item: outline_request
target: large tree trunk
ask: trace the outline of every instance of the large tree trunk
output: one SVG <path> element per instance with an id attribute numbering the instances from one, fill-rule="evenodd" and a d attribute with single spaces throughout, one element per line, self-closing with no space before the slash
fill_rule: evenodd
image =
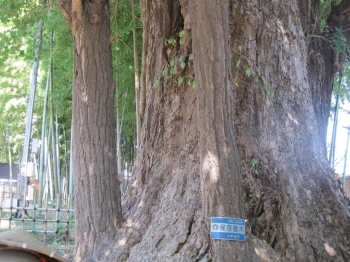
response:
<path id="1" fill-rule="evenodd" d="M 115 88 L 113 83 L 112 70 L 109 17 L 109 1 L 78 1 L 61 1 L 61 6 L 74 34 L 74 70 L 73 105 L 73 155 L 74 193 L 76 228 L 76 248 L 75 261 L 95 261 L 96 254 L 94 253 L 105 239 L 109 239 L 121 224 L 121 198 L 117 173 L 116 148 L 114 129 L 114 98 Z"/>
<path id="2" fill-rule="evenodd" d="M 192 46 L 195 59 L 195 75 L 197 86 L 197 128 L 199 135 L 200 176 L 202 200 L 202 219 L 206 221 L 205 226 L 210 232 L 210 217 L 220 217 L 243 218 L 244 210 L 244 201 L 241 174 L 239 168 L 239 157 L 235 142 L 234 121 L 233 91 L 231 81 L 230 37 L 229 22 L 229 0 L 214 1 L 210 0 L 197 0 L 190 3 L 190 14 L 192 22 Z M 212 249 L 206 254 L 206 259 L 211 259 L 215 261 L 231 261 L 248 260 L 248 255 L 245 243 L 240 243 L 229 241 L 212 240 L 207 242 Z"/>
<path id="3" fill-rule="evenodd" d="M 324 138 L 326 107 L 312 97 L 316 94 L 324 101 L 329 101 L 330 88 L 322 83 L 319 87 L 328 89 L 317 92 L 315 85 L 327 71 L 323 68 L 309 66 L 309 47 L 305 34 L 310 26 L 311 19 L 303 19 L 311 11 L 304 1 L 227 1 L 204 1 L 143 0 L 144 41 L 141 110 L 145 112 L 140 148 L 135 165 L 133 178 L 123 204 L 125 221 L 115 235 L 92 244 L 96 261 L 328 261 L 349 261 L 349 212 L 332 179 L 325 155 Z M 244 242 L 213 240 L 209 237 L 210 224 L 208 219 L 212 216 L 235 216 L 248 219 L 253 231 Z M 192 52 L 195 56 L 194 67 L 191 58 Z M 196 88 L 191 87 L 195 76 Z M 322 128 L 318 124 L 318 118 L 322 120 Z M 324 54 L 320 53 L 321 58 L 326 61 Z"/>
<path id="4" fill-rule="evenodd" d="M 332 50 L 327 46 L 309 42 L 306 36 L 311 25 L 303 25 L 299 15 L 317 11 L 301 1 L 269 1 L 260 6 L 247 2 L 234 4 L 232 18 L 232 49 L 235 53 L 233 60 L 243 59 L 241 69 L 234 70 L 233 84 L 235 91 L 237 141 L 241 160 L 241 166 L 247 199 L 248 215 L 252 225 L 252 233 L 269 244 L 283 261 L 350 261 L 349 247 L 350 242 L 349 212 L 341 195 L 333 180 L 332 173 L 327 163 L 325 151 L 325 136 L 330 105 L 331 87 L 333 76 L 333 65 L 329 64 Z M 261 80 L 254 84 L 253 76 L 247 77 L 245 70 L 250 67 Z M 266 79 L 266 91 L 260 91 Z M 242 54 L 238 50 L 238 46 L 242 46 Z"/>

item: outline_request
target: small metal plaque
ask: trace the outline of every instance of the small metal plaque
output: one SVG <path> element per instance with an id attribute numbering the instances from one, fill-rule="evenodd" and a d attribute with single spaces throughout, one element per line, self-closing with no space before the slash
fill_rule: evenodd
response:
<path id="1" fill-rule="evenodd" d="M 245 220 L 243 219 L 232 218 L 222 217 L 212 217 L 211 220 L 211 238 L 214 239 L 230 240 L 243 241 L 245 240 Z"/>

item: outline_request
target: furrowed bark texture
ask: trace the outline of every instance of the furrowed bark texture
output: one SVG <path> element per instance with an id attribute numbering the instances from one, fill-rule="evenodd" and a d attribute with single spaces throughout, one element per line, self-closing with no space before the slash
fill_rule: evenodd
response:
<path id="1" fill-rule="evenodd" d="M 324 142 L 329 106 L 330 99 L 332 71 L 325 68 L 330 55 L 326 48 L 312 49 L 315 45 L 308 45 L 303 28 L 310 28 L 311 24 L 302 26 L 301 14 L 305 12 L 303 3 L 296 1 L 268 1 L 263 5 L 236 1 L 232 8 L 232 36 L 233 64 L 241 58 L 242 64 L 233 71 L 233 84 L 235 92 L 237 142 L 241 159 L 241 165 L 246 193 L 248 214 L 253 229 L 252 233 L 270 245 L 283 261 L 350 261 L 349 243 L 350 232 L 349 223 L 349 213 L 343 198 L 333 180 L 331 171 L 326 160 Z M 253 73 L 249 77 L 246 71 L 249 67 Z M 254 83 L 254 76 L 258 76 L 258 81 Z M 320 63 L 314 63 L 318 56 Z M 237 47 L 242 46 L 242 53 Z M 310 52 L 317 52 L 310 56 Z"/>
<path id="2" fill-rule="evenodd" d="M 189 44 L 183 46 L 165 45 L 165 39 L 175 39 L 179 43 L 179 32 L 183 29 L 184 22 L 179 2 L 170 0 L 162 1 L 152 1 L 142 0 L 144 31 L 144 41 L 142 86 L 145 93 L 145 112 L 144 123 L 142 128 L 141 147 L 135 162 L 134 179 L 130 184 L 123 207 L 125 222 L 118 232 L 118 240 L 113 242 L 105 243 L 105 247 L 99 251 L 101 255 L 98 261 L 194 261 L 200 249 L 206 249 L 205 244 L 208 238 L 208 233 L 201 229 L 200 212 L 201 203 L 200 198 L 199 165 L 196 104 L 196 90 L 185 85 L 177 85 L 176 74 L 170 74 L 170 61 L 178 59 L 181 55 L 188 59 Z M 163 78 L 162 72 L 167 69 L 171 78 L 167 81 Z M 160 80 L 160 86 L 154 89 L 154 83 Z M 192 72 L 190 68 L 185 68 L 183 74 Z M 176 66 L 180 65 L 176 60 Z"/>
<path id="3" fill-rule="evenodd" d="M 113 83 L 110 38 L 109 15 L 109 1 L 73 1 L 63 6 L 71 7 L 68 11 L 70 19 L 70 23 L 74 37 L 74 76 L 73 99 L 73 119 L 74 123 L 73 136 L 73 163 L 75 202 L 76 236 L 76 246 L 75 261 L 95 261 L 95 251 L 104 239 L 109 238 L 121 223 L 121 199 L 117 174 L 115 139 L 114 134 L 114 108 L 113 104 L 115 88 Z"/>
<path id="4" fill-rule="evenodd" d="M 231 67 L 229 37 L 229 1 L 196 0 L 191 2 L 190 11 L 192 18 L 192 28 L 193 48 L 195 59 L 195 71 L 197 87 L 197 106 L 200 164 L 201 174 L 202 210 L 203 220 L 212 217 L 230 217 L 243 218 L 244 199 L 242 193 L 241 175 L 239 168 L 239 158 L 235 142 L 233 99 L 233 90 L 231 84 Z M 237 261 L 247 257 L 244 242 L 212 240 L 210 243 L 211 251 L 208 258 L 218 261 Z M 210 221 L 207 221 L 208 229 L 210 229 Z"/>
<path id="5" fill-rule="evenodd" d="M 322 104 L 329 101 L 330 87 L 322 82 L 330 82 L 332 70 L 326 69 L 330 54 L 319 45 L 317 50 L 306 36 L 312 21 L 308 15 L 317 3 L 294 0 L 268 1 L 203 1 L 142 0 L 144 39 L 141 111 L 145 112 L 140 148 L 135 164 L 133 179 L 123 203 L 123 213 L 125 220 L 114 236 L 100 238 L 98 244 L 87 236 L 94 251 L 91 261 L 324 261 L 350 261 L 349 244 L 349 212 L 332 178 L 325 154 L 324 140 L 328 107 Z M 252 230 L 244 242 L 210 240 L 210 216 L 248 217 Z M 83 111 L 76 111 L 75 115 L 88 118 Z M 87 183 L 79 176 L 75 183 Z M 86 234 L 96 234 L 92 226 Z M 317 69 L 318 56 L 323 61 Z M 89 213 L 89 222 L 96 218 Z M 85 250 L 79 243 L 78 250 Z"/>
<path id="6" fill-rule="evenodd" d="M 142 134 L 141 149 L 136 162 L 134 177 L 124 204 L 126 222 L 117 235 L 118 241 L 100 250 L 100 261 L 315 261 L 349 261 L 349 214 L 341 195 L 333 182 L 325 155 L 324 140 L 329 96 L 332 70 L 325 68 L 330 55 L 320 44 L 318 52 L 305 36 L 312 20 L 303 15 L 310 13 L 310 6 L 302 1 L 269 1 L 263 4 L 249 1 L 150 1 L 143 1 L 144 42 L 142 86 L 145 92 L 145 116 Z M 253 230 L 244 243 L 209 239 L 209 217 L 214 215 L 248 217 Z M 192 52 L 195 57 L 194 64 L 176 72 L 167 81 L 163 75 L 178 63 L 181 56 L 186 60 Z M 195 75 L 197 89 L 178 84 L 177 77 L 186 77 Z M 183 29 L 187 38 L 181 39 L 178 35 Z M 318 68 L 315 62 L 319 57 L 323 61 Z M 177 40 L 175 45 L 167 44 L 169 39 Z M 243 208 L 240 189 L 243 180 Z M 153 88 L 158 81 L 159 87 Z M 238 146 L 238 157 L 235 142 Z M 308 55 L 314 49 L 314 54 Z"/>
<path id="7" fill-rule="evenodd" d="M 242 190 L 238 163 L 237 150 L 234 143 L 232 88 L 230 82 L 229 39 L 228 20 L 229 6 L 227 2 L 206 3 L 209 7 L 203 10 L 199 2 L 189 4 L 185 1 L 142 1 L 144 29 L 144 48 L 142 85 L 146 92 L 145 115 L 142 133 L 141 150 L 137 158 L 132 182 L 123 205 L 123 210 L 126 221 L 117 234 L 118 238 L 113 244 L 105 243 L 105 248 L 100 250 L 99 261 L 208 261 L 212 259 L 219 261 L 261 261 L 269 259 L 279 260 L 272 248 L 253 236 L 243 243 L 235 242 L 214 241 L 209 238 L 210 225 L 209 220 L 210 216 L 243 216 Z M 172 74 L 169 80 L 164 79 L 163 71 L 170 71 L 172 67 L 177 67 L 177 73 Z M 195 66 L 197 88 L 187 86 L 188 80 L 193 80 Z M 201 38 L 209 41 L 208 45 L 200 48 L 199 43 Z M 180 57 L 187 63 L 185 69 L 179 66 Z M 185 84 L 178 84 L 177 79 L 181 76 L 186 78 Z M 176 39 L 176 45 L 164 44 L 169 39 Z M 217 26 L 213 20 L 215 15 L 219 15 L 220 22 Z M 205 35 L 205 26 L 212 26 L 210 34 Z M 194 67 L 190 59 L 192 52 L 196 58 Z M 196 13 L 198 21 L 193 22 L 192 13 Z M 209 24 L 202 19 L 211 15 Z M 207 63 L 205 70 L 200 67 L 201 63 Z M 193 34 L 192 22 L 197 31 L 196 35 Z M 160 87 L 154 88 L 156 81 L 160 81 Z M 179 38 L 179 33 L 184 30 L 184 36 Z M 175 60 L 175 65 L 171 67 L 171 60 Z M 192 36 L 196 37 L 192 45 Z M 191 49 L 197 45 L 198 50 Z M 250 252 L 256 248 L 257 252 Z"/>

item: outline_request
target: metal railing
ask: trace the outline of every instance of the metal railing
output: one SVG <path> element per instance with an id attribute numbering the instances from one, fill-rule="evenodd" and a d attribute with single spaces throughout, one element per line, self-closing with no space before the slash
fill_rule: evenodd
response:
<path id="1" fill-rule="evenodd" d="M 74 210 L 69 208 L 71 206 L 68 199 L 67 203 L 60 203 L 61 196 L 57 195 L 56 200 L 50 202 L 46 194 L 42 207 L 37 206 L 35 199 L 29 201 L 25 199 L 25 195 L 23 199 L 17 197 L 15 192 L 4 191 L 5 187 L 3 186 L 0 190 L 0 230 L 7 230 L 13 228 L 23 228 L 30 232 L 43 242 L 49 245 L 59 253 L 67 253 L 67 249 L 73 249 L 74 243 L 74 230 L 75 226 L 74 217 Z"/>

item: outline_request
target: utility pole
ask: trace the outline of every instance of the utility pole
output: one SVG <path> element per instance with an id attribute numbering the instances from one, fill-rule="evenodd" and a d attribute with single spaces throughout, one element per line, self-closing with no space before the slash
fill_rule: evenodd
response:
<path id="1" fill-rule="evenodd" d="M 347 190 L 345 182 L 346 173 L 347 157 L 348 147 L 350 132 L 350 126 L 348 127 L 343 127 L 346 128 L 348 130 L 346 146 L 344 160 L 344 164 L 343 177 L 342 182 L 345 196 L 347 196 Z"/>
<path id="2" fill-rule="evenodd" d="M 20 175 L 18 178 L 18 192 L 20 196 L 25 196 L 27 192 L 27 169 L 29 157 L 29 153 L 31 133 L 33 113 L 36 86 L 37 82 L 38 71 L 39 65 L 39 59 L 42 42 L 43 22 L 44 21 L 40 20 L 38 26 L 37 38 L 36 42 L 37 46 L 35 50 L 30 81 L 30 91 L 27 114 L 25 135 L 23 148 L 23 152 L 21 164 L 21 170 Z"/>
<path id="3" fill-rule="evenodd" d="M 332 132 L 331 145 L 329 155 L 329 163 L 332 169 L 333 167 L 334 169 L 335 152 L 336 140 L 336 136 L 338 121 L 339 102 L 339 94 L 337 94 L 336 99 L 335 111 L 334 115 L 333 128 Z"/>

